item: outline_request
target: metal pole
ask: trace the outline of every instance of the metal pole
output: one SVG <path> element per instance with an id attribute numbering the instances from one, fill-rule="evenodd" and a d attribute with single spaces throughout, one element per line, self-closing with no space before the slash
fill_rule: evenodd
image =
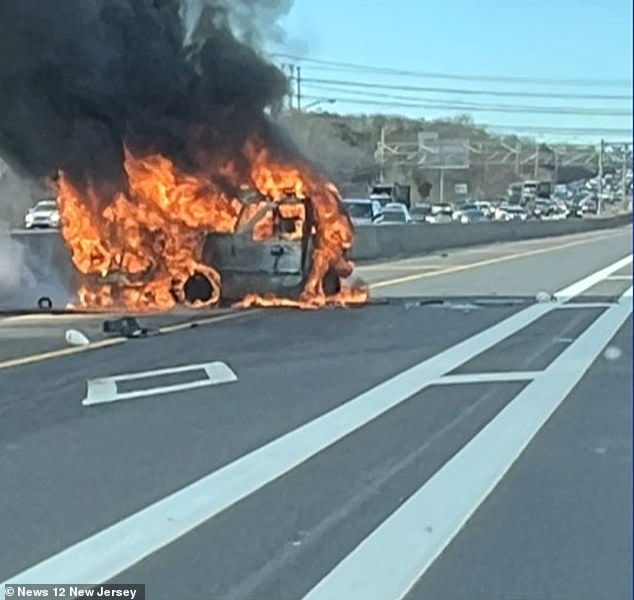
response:
<path id="1" fill-rule="evenodd" d="M 289 97 L 289 109 L 293 110 L 294 87 L 295 79 L 294 74 L 295 68 L 293 64 L 290 64 L 289 67 L 290 78 Z"/>
<path id="2" fill-rule="evenodd" d="M 537 180 L 539 179 L 539 144 L 536 145 L 535 154 L 534 175 L 534 179 Z"/>
<path id="3" fill-rule="evenodd" d="M 445 169 L 441 168 L 440 171 L 440 176 L 439 197 L 439 201 L 441 204 L 444 200 L 444 177 Z"/>
<path id="4" fill-rule="evenodd" d="M 384 183 L 384 175 L 385 141 L 385 128 L 383 125 L 381 128 L 379 146 L 379 183 Z"/>
<path id="5" fill-rule="evenodd" d="M 597 212 L 597 214 L 601 214 L 602 208 L 603 181 L 604 161 L 604 145 L 605 143 L 603 139 L 601 139 L 598 160 L 598 180 L 599 178 L 598 187 Z"/>
<path id="6" fill-rule="evenodd" d="M 521 148 L 521 143 L 517 142 L 516 146 L 515 167 L 516 174 L 519 178 L 520 176 L 520 170 Z"/>
<path id="7" fill-rule="evenodd" d="M 625 146 L 623 151 L 622 174 L 621 182 L 622 194 L 622 201 L 624 205 L 626 200 L 627 195 L 626 184 L 626 172 L 627 168 L 628 148 L 629 147 Z"/>

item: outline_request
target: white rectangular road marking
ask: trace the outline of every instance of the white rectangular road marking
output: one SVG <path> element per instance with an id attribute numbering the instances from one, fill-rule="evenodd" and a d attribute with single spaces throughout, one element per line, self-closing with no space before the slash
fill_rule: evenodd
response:
<path id="1" fill-rule="evenodd" d="M 485 330 L 406 370 L 321 416 L 253 451 L 182 489 L 69 547 L 11 578 L 24 583 L 46 583 L 53 581 L 63 584 L 77 582 L 97 584 L 108 580 L 197 527 L 242 499 L 283 475 L 326 448 L 404 401 L 447 373 L 558 307 L 558 301 L 532 305 Z M 579 294 L 596 283 L 595 273 L 572 285 Z M 601 271 L 606 276 L 622 267 L 624 259 Z M 570 286 L 560 292 L 565 298 L 571 297 Z"/>
<path id="2" fill-rule="evenodd" d="M 487 497 L 537 433 L 576 385 L 605 346 L 623 325 L 632 312 L 632 300 L 613 306 L 602 315 L 540 375 L 521 392 L 465 446 L 424 484 L 413 496 L 376 529 L 305 596 L 304 600 L 330 600 L 335 597 L 350 600 L 395 600 L 403 598 L 455 536 L 478 507 Z"/>
<path id="3" fill-rule="evenodd" d="M 485 383 L 508 382 L 529 381 L 537 377 L 542 372 L 538 371 L 520 371 L 514 372 L 511 371 L 507 372 L 489 372 L 446 375 L 434 381 L 430 382 L 430 385 L 445 385 L 464 384 Z"/>
<path id="4" fill-rule="evenodd" d="M 237 375 L 223 362 L 212 362 L 210 363 L 196 364 L 128 374 L 119 375 L 96 379 L 88 380 L 86 398 L 81 402 L 84 406 L 114 402 L 137 398 L 171 393 L 237 381 Z M 129 381 L 192 371 L 204 371 L 205 377 L 189 382 L 164 386 L 160 386 L 127 392 L 119 393 L 117 387 L 117 382 L 124 381 Z"/>

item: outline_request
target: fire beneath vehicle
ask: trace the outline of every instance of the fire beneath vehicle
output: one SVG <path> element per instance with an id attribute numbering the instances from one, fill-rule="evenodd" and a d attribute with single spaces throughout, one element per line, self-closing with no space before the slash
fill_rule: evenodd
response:
<path id="1" fill-rule="evenodd" d="M 71 252 L 73 263 L 79 274 L 77 306 L 89 309 L 122 309 L 134 311 L 164 311 L 178 305 L 205 307 L 216 305 L 224 295 L 222 273 L 204 258 L 203 248 L 207 234 L 234 234 L 243 219 L 258 215 L 263 207 L 274 202 L 283 221 L 292 225 L 279 234 L 270 213 L 265 212 L 253 229 L 253 242 L 266 242 L 278 234 L 282 240 L 297 241 L 308 233 L 311 238 L 311 255 L 301 292 L 295 299 L 260 293 L 255 289 L 243 297 L 238 306 L 294 306 L 302 308 L 317 308 L 329 305 L 361 304 L 367 301 L 367 290 L 347 288 L 339 284 L 352 273 L 353 264 L 345 257 L 353 242 L 353 229 L 341 206 L 339 194 L 335 186 L 308 166 L 299 163 L 287 164 L 273 158 L 267 148 L 253 138 L 246 143 L 242 153 L 248 165 L 247 174 L 240 177 L 236 165 L 229 161 L 214 168 L 214 175 L 186 172 L 165 156 L 154 154 L 139 156 L 126 148 L 124 166 L 129 188 L 104 201 L 93 185 L 78 186 L 62 171 L 56 181 L 61 217 L 61 233 Z M 336 290 L 326 289 L 325 282 L 337 278 Z M 305 203 L 285 204 L 289 195 Z"/>
<path id="2" fill-rule="evenodd" d="M 241 308 L 261 307 L 265 308 L 274 307 L 290 307 L 314 310 L 328 306 L 345 306 L 365 304 L 368 300 L 368 293 L 367 288 L 363 287 L 357 288 L 344 288 L 335 294 L 307 297 L 302 300 L 296 300 L 288 298 L 282 298 L 271 295 L 266 295 L 248 294 L 233 306 Z"/>

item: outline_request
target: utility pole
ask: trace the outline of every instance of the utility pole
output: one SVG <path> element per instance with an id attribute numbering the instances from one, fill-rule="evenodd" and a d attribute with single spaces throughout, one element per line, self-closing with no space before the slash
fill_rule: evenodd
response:
<path id="1" fill-rule="evenodd" d="M 604 161 L 604 153 L 605 141 L 601 139 L 599 151 L 598 162 L 598 180 L 599 178 L 598 187 L 597 214 L 601 214 L 602 208 L 603 183 Z"/>
<path id="2" fill-rule="evenodd" d="M 385 151 L 385 128 L 383 125 L 381 128 L 378 152 L 379 164 L 379 183 L 384 183 L 384 173 Z"/>
<path id="3" fill-rule="evenodd" d="M 628 150 L 626 145 L 623 152 L 622 171 L 621 183 L 622 193 L 622 201 L 624 205 L 627 197 L 626 172 L 628 163 L 627 158 L 628 160 Z"/>
<path id="4" fill-rule="evenodd" d="M 298 111 L 301 111 L 301 67 L 297 65 L 296 70 L 297 74 L 296 79 L 296 93 L 297 107 Z"/>
<path id="5" fill-rule="evenodd" d="M 444 200 L 444 196 L 445 174 L 445 170 L 444 168 L 440 168 L 440 175 L 439 196 L 439 201 L 441 204 Z"/>
<path id="6" fill-rule="evenodd" d="M 288 104 L 289 109 L 291 107 L 292 87 L 292 82 L 290 74 L 290 64 L 286 63 L 282 63 L 280 66 L 282 72 L 287 80 L 287 93 L 284 98 L 284 104 Z"/>
<path id="7" fill-rule="evenodd" d="M 539 144 L 536 144 L 535 154 L 534 175 L 534 179 L 537 180 L 539 179 L 539 156 L 540 152 L 539 148 Z"/>
<path id="8" fill-rule="evenodd" d="M 292 110 L 294 102 L 293 101 L 294 96 L 295 68 L 294 64 L 289 64 L 289 103 L 289 109 Z"/>
<path id="9" fill-rule="evenodd" d="M 521 144 L 519 141 L 516 143 L 515 164 L 515 171 L 518 178 L 520 177 L 521 155 Z"/>

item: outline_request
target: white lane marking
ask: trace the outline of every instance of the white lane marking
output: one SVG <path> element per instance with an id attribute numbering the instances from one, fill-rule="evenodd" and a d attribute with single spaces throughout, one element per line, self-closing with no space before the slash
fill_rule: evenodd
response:
<path id="1" fill-rule="evenodd" d="M 92 320 L 97 321 L 102 317 L 98 314 L 94 313 L 81 313 L 77 312 L 71 314 L 67 313 L 57 314 L 48 313 L 40 314 L 30 314 L 7 317 L 0 320 L 0 326 L 20 324 L 21 325 L 35 325 L 48 324 L 59 325 L 79 321 L 88 321 Z"/>
<path id="2" fill-rule="evenodd" d="M 588 239 L 582 239 L 549 247 L 541 248 L 509 254 L 465 264 L 461 266 L 449 266 L 437 270 L 409 275 L 405 275 L 393 279 L 370 282 L 369 289 L 376 289 L 395 285 L 432 277 L 456 273 L 509 261 L 543 254 L 557 250 L 588 244 Z M 613 237 L 613 234 L 602 236 L 606 238 Z M 597 281 L 601 281 L 600 277 Z M 631 264 L 631 257 L 629 261 Z"/>
<path id="3" fill-rule="evenodd" d="M 606 308 L 610 308 L 615 304 L 612 302 L 589 302 L 585 303 L 581 302 L 576 302 L 574 303 L 570 303 L 562 304 L 558 309 L 587 309 Z"/>
<path id="4" fill-rule="evenodd" d="M 565 301 L 584 292 L 615 272 L 632 263 L 633 255 L 631 254 L 622 259 L 594 273 L 588 277 L 572 284 L 563 290 L 553 295 L 558 301 Z"/>
<path id="5" fill-rule="evenodd" d="M 552 302 L 532 305 L 483 331 L 402 372 L 319 417 L 257 449 L 174 493 L 104 529 L 14 576 L 9 580 L 35 584 L 55 581 L 61 584 L 80 581 L 95 584 L 108 580 L 212 518 L 226 509 L 304 462 L 324 449 L 398 405 L 436 380 L 558 307 L 560 303 Z M 594 285 L 595 279 L 593 274 L 583 279 L 588 287 Z M 577 281 L 574 288 L 583 291 L 584 285 Z M 560 293 L 567 297 L 571 294 L 565 288 Z"/>
<path id="6" fill-rule="evenodd" d="M 376 271 L 380 272 L 387 271 L 424 271 L 426 270 L 433 271 L 444 268 L 448 265 L 444 264 L 426 265 L 386 265 L 376 264 L 374 265 L 362 265 L 355 267 L 355 271 L 358 271 L 362 273 L 368 273 L 372 271 Z M 465 266 L 463 265 L 451 265 L 454 266 Z"/>
<path id="7" fill-rule="evenodd" d="M 472 373 L 457 374 L 451 375 L 446 375 L 441 378 L 430 383 L 430 385 L 447 385 L 462 384 L 506 382 L 529 381 L 537 377 L 542 372 L 538 371 L 511 371 L 507 372 L 494 372 Z"/>
<path id="8" fill-rule="evenodd" d="M 237 381 L 237 375 L 223 362 L 212 362 L 210 363 L 196 364 L 114 376 L 88 380 L 86 398 L 81 402 L 84 406 L 115 402 L 125 400 L 171 393 Z M 205 377 L 193 381 L 165 386 L 158 386 L 122 393 L 118 392 L 117 383 L 123 381 L 129 381 L 172 374 L 183 373 L 193 371 L 204 371 Z"/>
<path id="9" fill-rule="evenodd" d="M 424 484 L 418 491 L 365 539 L 305 596 L 303 600 L 328 600 L 341 597 L 350 600 L 396 600 L 404 597 L 461 529 L 470 517 L 491 492 L 537 433 L 572 390 L 607 344 L 623 325 L 633 310 L 630 302 L 613 306 L 601 316 L 558 358 L 517 396 L 465 446 Z"/>

